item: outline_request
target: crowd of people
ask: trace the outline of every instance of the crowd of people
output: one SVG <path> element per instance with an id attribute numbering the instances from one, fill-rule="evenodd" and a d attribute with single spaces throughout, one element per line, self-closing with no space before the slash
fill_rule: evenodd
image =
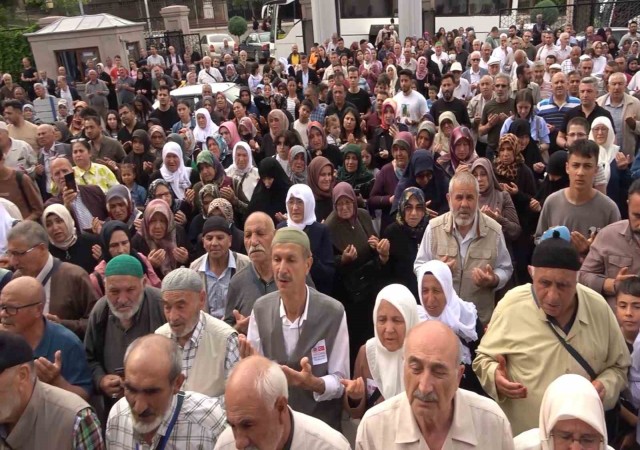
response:
<path id="1" fill-rule="evenodd" d="M 19 83 L 4 73 L 0 92 L 0 324 L 0 449 L 268 448 L 369 449 L 419 448 L 540 449 L 639 449 L 636 432 L 640 402 L 640 40 L 635 20 L 618 43 L 608 30 L 589 27 L 578 37 L 570 24 L 552 31 L 539 16 L 531 28 L 493 29 L 483 41 L 464 28 L 400 40 L 392 24 L 383 27 L 374 43 L 363 40 L 348 46 L 338 34 L 302 54 L 294 44 L 289 57 L 253 64 L 229 42 L 210 56 L 171 47 L 162 56 L 154 46 L 126 64 L 121 57 L 85 61 L 84 87 L 61 67 L 55 83 L 25 57 Z M 171 95 L 179 85 L 200 85 L 203 93 L 195 102 Z M 216 86 L 223 81 L 239 84 L 239 97 L 230 101 Z M 354 442 L 341 433 L 346 419 L 360 420 Z"/>

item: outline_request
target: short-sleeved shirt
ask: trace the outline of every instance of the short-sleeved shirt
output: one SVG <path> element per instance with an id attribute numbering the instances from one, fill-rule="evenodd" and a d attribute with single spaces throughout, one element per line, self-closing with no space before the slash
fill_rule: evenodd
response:
<path id="1" fill-rule="evenodd" d="M 581 117 L 586 119 L 591 126 L 596 117 L 604 117 L 608 118 L 611 122 L 613 127 L 613 119 L 610 113 L 606 109 L 601 106 L 596 104 L 596 105 L 592 112 L 587 117 L 584 113 L 581 107 L 577 107 L 573 108 L 565 114 L 564 119 L 562 126 L 561 131 L 566 134 L 567 129 L 567 125 L 570 120 L 576 117 Z M 615 132 L 615 125 L 614 127 L 614 134 Z"/>
<path id="2" fill-rule="evenodd" d="M 546 123 L 553 125 L 556 129 L 560 129 L 564 121 L 564 116 L 572 109 L 580 105 L 581 104 L 580 100 L 574 97 L 568 96 L 565 103 L 561 106 L 555 103 L 553 95 L 550 97 L 539 102 L 537 106 L 537 114 L 545 119 Z"/>
<path id="3" fill-rule="evenodd" d="M 45 325 L 44 333 L 38 345 L 34 350 L 34 358 L 43 357 L 53 363 L 55 360 L 55 354 L 58 350 L 61 351 L 61 374 L 64 379 L 72 385 L 81 387 L 90 395 L 92 391 L 92 376 L 87 361 L 84 345 L 74 333 L 62 325 L 55 323 L 43 318 Z"/>

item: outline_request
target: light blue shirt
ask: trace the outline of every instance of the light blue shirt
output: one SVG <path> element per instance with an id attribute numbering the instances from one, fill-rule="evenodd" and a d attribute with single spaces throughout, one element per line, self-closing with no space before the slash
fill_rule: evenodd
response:
<path id="1" fill-rule="evenodd" d="M 205 289 L 207 297 L 208 309 L 209 314 L 215 318 L 222 319 L 224 316 L 227 300 L 227 293 L 231 279 L 236 270 L 236 261 L 231 250 L 229 254 L 228 266 L 219 277 L 210 270 L 208 257 L 205 257 L 199 271 L 205 274 L 204 280 L 205 284 Z"/>

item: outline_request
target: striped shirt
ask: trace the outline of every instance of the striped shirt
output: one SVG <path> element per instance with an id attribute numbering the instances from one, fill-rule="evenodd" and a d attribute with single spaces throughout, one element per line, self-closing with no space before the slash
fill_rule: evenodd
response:
<path id="1" fill-rule="evenodd" d="M 221 398 L 213 398 L 194 392 L 186 391 L 183 404 L 167 443 L 167 449 L 213 449 L 220 435 L 226 427 L 226 416 Z M 170 406 L 164 415 L 163 419 L 150 444 L 143 441 L 142 436 L 133 430 L 132 412 L 126 397 L 119 400 L 110 411 L 105 434 L 105 441 L 109 450 L 128 450 L 138 448 L 142 450 L 155 449 L 168 427 L 177 405 L 177 395 L 174 395 Z"/>
<path id="2" fill-rule="evenodd" d="M 572 109 L 581 104 L 580 99 L 573 97 L 567 95 L 565 103 L 559 105 L 555 103 L 553 95 L 547 99 L 541 100 L 536 107 L 538 115 L 544 119 L 547 123 L 553 125 L 556 129 L 560 129 L 564 121 L 565 114 Z"/>

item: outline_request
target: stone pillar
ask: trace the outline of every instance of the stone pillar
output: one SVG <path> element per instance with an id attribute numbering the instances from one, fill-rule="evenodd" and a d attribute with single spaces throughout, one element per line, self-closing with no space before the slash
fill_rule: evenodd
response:
<path id="1" fill-rule="evenodd" d="M 435 24 L 436 15 L 435 12 L 435 0 L 422 0 L 422 31 L 429 31 L 433 37 L 436 31 Z"/>
<path id="2" fill-rule="evenodd" d="M 300 0 L 302 19 L 303 49 L 299 49 L 307 54 L 313 45 L 314 41 L 313 12 L 311 4 L 311 0 Z"/>
<path id="3" fill-rule="evenodd" d="M 401 35 L 399 37 L 401 42 L 403 42 L 405 37 L 410 36 L 418 37 L 422 35 L 422 0 L 403 0 L 398 2 L 398 24 Z"/>
<path id="4" fill-rule="evenodd" d="M 336 2 L 332 0 L 310 0 L 312 16 L 313 33 L 314 41 L 321 44 L 326 40 L 331 38 L 332 34 L 338 30 Z M 342 33 L 348 30 L 341 30 Z"/>
<path id="5" fill-rule="evenodd" d="M 184 34 L 190 34 L 189 17 L 189 7 L 182 5 L 173 5 L 165 7 L 160 10 L 160 13 L 163 18 L 166 31 L 180 31 Z"/>

